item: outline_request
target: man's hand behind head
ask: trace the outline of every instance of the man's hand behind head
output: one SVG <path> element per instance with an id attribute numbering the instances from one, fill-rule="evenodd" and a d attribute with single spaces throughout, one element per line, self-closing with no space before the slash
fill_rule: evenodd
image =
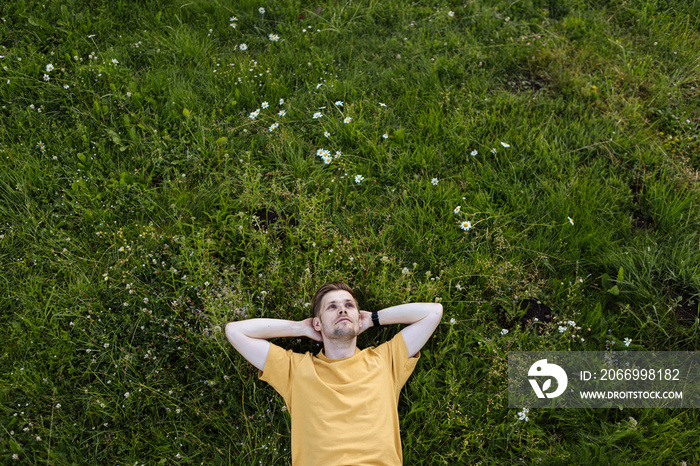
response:
<path id="1" fill-rule="evenodd" d="M 323 342 L 322 336 L 320 332 L 314 329 L 313 324 L 313 318 L 308 318 L 300 322 L 303 324 L 304 331 L 304 335 L 311 339 L 319 342 Z"/>
<path id="2" fill-rule="evenodd" d="M 371 312 L 361 310 L 360 313 L 360 325 L 359 334 L 363 333 L 364 331 L 373 326 L 372 316 Z"/>

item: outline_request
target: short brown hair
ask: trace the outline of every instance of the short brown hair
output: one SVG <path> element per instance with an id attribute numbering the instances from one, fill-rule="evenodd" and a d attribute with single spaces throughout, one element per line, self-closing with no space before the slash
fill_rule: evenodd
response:
<path id="1" fill-rule="evenodd" d="M 329 292 L 339 290 L 343 290 L 349 292 L 357 305 L 357 299 L 351 287 L 344 282 L 340 281 L 337 281 L 324 284 L 317 290 L 313 297 L 312 302 L 313 317 L 318 317 L 320 313 L 320 309 L 322 300 L 325 295 Z"/>

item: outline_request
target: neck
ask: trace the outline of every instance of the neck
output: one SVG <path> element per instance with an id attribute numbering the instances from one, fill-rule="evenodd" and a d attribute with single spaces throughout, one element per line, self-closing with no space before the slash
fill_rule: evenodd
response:
<path id="1" fill-rule="evenodd" d="M 324 338 L 324 355 L 330 359 L 341 359 L 353 356 L 355 354 L 356 346 L 356 337 L 349 339 L 332 339 Z"/>

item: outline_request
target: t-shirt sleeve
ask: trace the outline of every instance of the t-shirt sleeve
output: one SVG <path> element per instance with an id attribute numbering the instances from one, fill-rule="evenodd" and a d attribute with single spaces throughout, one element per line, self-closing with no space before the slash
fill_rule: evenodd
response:
<path id="1" fill-rule="evenodd" d="M 294 363 L 294 352 L 290 350 L 285 350 L 278 346 L 271 343 L 267 358 L 265 364 L 264 371 L 258 371 L 259 379 L 264 381 L 271 385 L 285 400 L 289 407 L 290 401 L 288 398 L 291 382 Z"/>
<path id="2" fill-rule="evenodd" d="M 397 392 L 400 391 L 414 370 L 420 357 L 420 351 L 413 357 L 409 358 L 408 351 L 405 341 L 401 332 L 399 332 L 386 344 L 389 354 L 387 356 L 391 358 L 392 374 Z"/>

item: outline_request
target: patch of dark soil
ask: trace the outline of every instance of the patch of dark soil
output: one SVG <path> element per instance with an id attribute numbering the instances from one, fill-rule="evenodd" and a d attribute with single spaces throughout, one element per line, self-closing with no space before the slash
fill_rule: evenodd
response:
<path id="1" fill-rule="evenodd" d="M 498 316 L 497 320 L 502 328 L 511 329 L 518 326 L 522 329 L 533 326 L 539 330 L 542 326 L 533 325 L 537 323 L 542 324 L 550 323 L 553 319 L 553 310 L 546 305 L 534 299 L 524 299 L 518 305 L 517 314 L 519 317 L 508 316 L 504 309 L 500 306 L 495 307 Z"/>
<path id="2" fill-rule="evenodd" d="M 547 77 L 535 74 L 527 74 L 529 75 L 510 76 L 504 84 L 508 91 L 515 94 L 527 92 L 535 93 L 543 89 L 547 89 L 550 83 Z"/>
<path id="3" fill-rule="evenodd" d="M 650 212 L 647 211 L 643 206 L 644 183 L 640 176 L 631 181 L 630 188 L 633 198 L 634 209 L 632 213 L 632 228 L 639 230 L 646 230 L 653 227 L 653 218 Z"/>
<path id="4" fill-rule="evenodd" d="M 533 299 L 522 300 L 520 304 L 520 309 L 526 311 L 525 315 L 519 320 L 522 325 L 534 320 L 536 318 L 539 322 L 548 323 L 552 321 L 552 310 L 548 306 Z"/>
<path id="5" fill-rule="evenodd" d="M 279 213 L 272 210 L 260 209 L 253 213 L 253 216 L 259 218 L 258 222 L 254 222 L 254 228 L 260 230 L 268 232 L 273 231 L 277 238 L 284 243 L 286 239 L 286 227 L 295 227 L 298 225 L 296 219 L 293 217 L 287 216 L 284 212 Z"/>
<path id="6" fill-rule="evenodd" d="M 678 298 L 678 303 L 674 309 L 674 313 L 679 321 L 694 322 L 696 318 L 700 316 L 700 311 L 699 300 L 697 296 L 693 296 L 686 292 L 683 292 Z"/>

